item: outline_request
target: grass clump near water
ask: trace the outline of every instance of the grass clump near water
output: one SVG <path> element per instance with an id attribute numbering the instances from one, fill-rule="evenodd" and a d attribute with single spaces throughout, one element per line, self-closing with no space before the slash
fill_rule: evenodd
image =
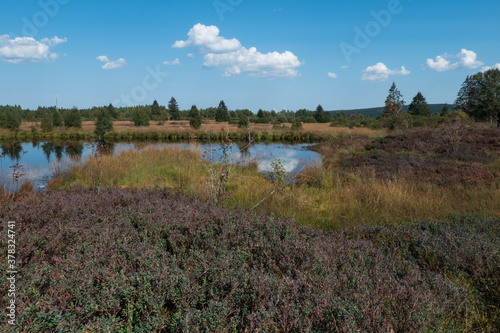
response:
<path id="1" fill-rule="evenodd" d="M 496 130 L 474 130 L 466 131 L 461 145 L 450 152 L 438 129 L 428 131 L 419 131 L 376 139 L 364 138 L 345 138 L 322 143 L 315 148 L 323 157 L 323 165 L 304 165 L 304 170 L 296 176 L 297 181 L 263 202 L 257 209 L 262 212 L 270 212 L 282 217 L 293 217 L 302 224 L 327 229 L 385 223 L 398 223 L 432 219 L 445 220 L 461 215 L 476 214 L 486 217 L 500 217 L 500 167 L 500 142 Z M 199 160 L 199 154 L 195 152 L 151 149 L 139 152 L 124 152 L 115 157 L 103 157 L 103 186 L 144 187 L 164 186 L 204 200 L 209 199 L 207 163 Z M 229 173 L 228 192 L 226 207 L 252 207 L 272 192 L 274 187 L 257 169 L 256 164 L 246 167 L 236 167 Z M 69 175 L 58 177 L 53 183 L 54 188 L 78 185 L 90 186 L 92 174 L 96 175 L 97 161 L 91 160 L 83 166 L 73 169 Z"/>
<path id="2" fill-rule="evenodd" d="M 447 222 L 420 222 L 406 225 L 366 227 L 328 232 L 298 226 L 292 220 L 215 207 L 203 202 L 164 190 L 104 189 L 98 195 L 94 189 L 72 188 L 41 193 L 30 193 L 10 204 L 0 212 L 0 219 L 17 221 L 19 264 L 17 310 L 17 328 L 7 327 L 5 311 L 0 315 L 2 331 L 20 331 L 205 332 L 242 331 L 353 332 L 493 331 L 499 324 L 499 220 L 473 217 L 453 219 Z M 1 238 L 0 255 L 6 257 L 7 249 L 6 238 Z M 3 271 L 7 270 L 5 259 L 0 265 Z M 1 224 L 0 232 L 5 233 L 6 224 Z M 6 299 L 2 299 L 0 306 L 6 307 Z M 5 281 L 1 288 L 8 289 Z"/>

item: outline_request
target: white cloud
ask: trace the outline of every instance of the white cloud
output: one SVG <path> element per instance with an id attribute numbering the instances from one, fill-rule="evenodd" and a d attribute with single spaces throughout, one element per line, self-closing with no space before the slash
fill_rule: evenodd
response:
<path id="1" fill-rule="evenodd" d="M 245 73 L 250 76 L 259 77 L 294 77 L 298 75 L 296 68 L 300 66 L 300 62 L 293 53 L 286 51 L 284 53 L 272 52 L 265 54 L 259 53 L 255 47 L 248 49 L 243 47 L 236 51 L 219 54 L 214 53 L 205 54 L 203 66 L 208 67 L 225 67 L 226 70 L 223 76 L 231 76 Z"/>
<path id="2" fill-rule="evenodd" d="M 477 59 L 477 54 L 469 50 L 463 49 L 456 55 L 451 55 L 447 54 L 441 55 L 436 57 L 435 60 L 431 59 L 427 59 L 427 64 L 429 68 L 439 72 L 446 71 L 454 70 L 460 68 L 468 68 L 475 69 L 485 64 Z M 458 58 L 458 61 L 452 62 L 449 58 L 454 59 Z"/>
<path id="3" fill-rule="evenodd" d="M 390 70 L 385 64 L 381 63 L 377 63 L 376 65 L 367 67 L 363 72 L 362 80 L 375 81 L 384 81 L 388 79 L 390 75 L 409 75 L 411 72 L 407 70 L 403 65 L 400 70 Z"/>
<path id="4" fill-rule="evenodd" d="M 175 48 L 184 48 L 190 46 L 199 46 L 202 52 L 224 52 L 235 51 L 241 48 L 241 43 L 236 39 L 229 40 L 219 36 L 220 30 L 215 26 L 207 26 L 197 23 L 188 33 L 189 37 L 187 41 L 176 41 L 173 46 Z"/>
<path id="5" fill-rule="evenodd" d="M 190 46 L 198 46 L 200 52 L 205 54 L 203 65 L 208 68 L 222 67 L 225 68 L 224 76 L 230 76 L 244 74 L 255 77 L 265 77 L 269 78 L 278 77 L 285 77 L 289 78 L 296 77 L 298 73 L 297 69 L 301 64 L 297 57 L 289 51 L 281 53 L 275 51 L 264 54 L 258 51 L 255 47 L 245 48 L 241 44 L 237 39 L 229 39 L 219 36 L 220 30 L 215 26 L 207 26 L 200 24 L 196 24 L 188 33 L 189 38 L 185 41 L 176 41 L 173 48 L 182 48 Z"/>
<path id="6" fill-rule="evenodd" d="M 121 58 L 115 61 L 110 61 L 108 57 L 104 55 L 96 57 L 97 60 L 105 63 L 102 67 L 102 68 L 106 70 L 113 69 L 118 69 L 123 67 L 127 64 L 125 60 L 126 59 Z"/>
<path id="7" fill-rule="evenodd" d="M 437 60 L 427 59 L 427 64 L 429 68 L 439 72 L 452 70 L 458 68 L 458 63 L 456 63 L 452 64 L 450 60 L 446 60 L 444 56 L 437 56 L 436 59 Z"/>
<path id="8" fill-rule="evenodd" d="M 350 67 L 349 65 L 345 65 L 341 66 L 341 69 L 346 69 Z"/>
<path id="9" fill-rule="evenodd" d="M 176 60 L 170 61 L 164 61 L 163 64 L 166 65 L 181 65 L 181 63 L 179 58 L 174 59 Z"/>
<path id="10" fill-rule="evenodd" d="M 500 71 L 500 63 L 498 63 L 492 66 L 486 66 L 482 67 L 481 72 L 485 72 L 492 69 L 499 69 Z"/>
<path id="11" fill-rule="evenodd" d="M 190 53 L 189 54 L 188 52 L 187 57 L 192 58 L 194 58 L 194 54 Z"/>
<path id="12" fill-rule="evenodd" d="M 59 44 L 67 42 L 67 38 L 63 38 L 61 39 L 56 36 L 51 39 L 45 38 L 41 40 L 41 42 L 50 46 L 55 46 Z"/>
<path id="13" fill-rule="evenodd" d="M 329 78 L 333 78 L 334 79 L 338 78 L 338 75 L 334 73 L 330 72 L 327 74 Z"/>
<path id="14" fill-rule="evenodd" d="M 31 37 L 17 37 L 11 40 L 8 34 L 0 35 L 0 61 L 11 63 L 17 63 L 36 62 L 46 60 L 55 60 L 59 55 L 50 51 L 51 47 L 68 41 L 66 38 L 60 39 L 57 36 L 51 39 L 45 38 L 40 41 L 38 41 Z"/>

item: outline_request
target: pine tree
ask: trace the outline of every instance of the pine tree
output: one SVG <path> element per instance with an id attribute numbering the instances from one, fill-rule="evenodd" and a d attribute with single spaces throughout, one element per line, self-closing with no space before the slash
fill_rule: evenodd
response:
<path id="1" fill-rule="evenodd" d="M 171 115 L 171 119 L 174 120 L 179 120 L 181 119 L 180 114 L 180 110 L 179 110 L 177 102 L 174 97 L 172 97 L 168 104 L 168 106 L 169 114 Z"/>
<path id="2" fill-rule="evenodd" d="M 118 114 L 115 109 L 113 105 L 110 103 L 107 108 L 107 109 L 109 116 L 115 119 L 117 119 L 118 118 Z"/>
<path id="3" fill-rule="evenodd" d="M 196 105 L 193 105 L 191 108 L 190 112 L 189 110 L 190 122 L 190 126 L 195 129 L 199 129 L 201 127 L 202 123 L 202 117 Z"/>
<path id="4" fill-rule="evenodd" d="M 161 110 L 159 105 L 157 101 L 155 99 L 152 105 L 151 110 L 152 118 L 155 120 L 159 120 L 161 117 Z"/>
<path id="5" fill-rule="evenodd" d="M 5 129 L 15 130 L 19 129 L 19 128 L 22 123 L 22 116 L 14 108 L 10 108 L 12 109 L 9 109 L 5 112 L 0 113 L 1 118 L 0 121 L 0 127 L 7 128 Z"/>
<path id="6" fill-rule="evenodd" d="M 403 109 L 405 103 L 400 92 L 396 87 L 394 81 L 389 91 L 389 94 L 385 102 L 385 106 L 383 111 L 384 117 L 388 120 L 390 129 L 393 129 L 397 127 L 408 128 L 408 121 L 406 117 L 406 113 Z"/>
<path id="7" fill-rule="evenodd" d="M 227 108 L 223 100 L 221 100 L 218 107 L 216 112 L 215 119 L 218 123 L 219 122 L 229 121 L 229 113 Z"/>
<path id="8" fill-rule="evenodd" d="M 113 130 L 113 123 L 110 115 L 107 109 L 101 109 L 97 111 L 96 116 L 95 128 L 95 132 L 99 137 L 100 141 L 104 135 L 108 132 L 109 132 Z"/>
<path id="9" fill-rule="evenodd" d="M 67 127 L 71 127 L 80 128 L 82 127 L 82 120 L 81 115 L 79 110 L 75 108 L 68 110 L 66 110 L 63 114 L 64 125 Z"/>
<path id="10" fill-rule="evenodd" d="M 416 96 L 413 99 L 410 105 L 408 110 L 411 115 L 420 116 L 429 116 L 431 115 L 430 110 L 425 98 L 421 93 L 422 92 L 418 92 Z"/>
<path id="11" fill-rule="evenodd" d="M 323 107 L 320 105 L 319 104 L 314 115 L 314 117 L 318 123 L 326 123 L 330 121 L 330 117 L 328 113 L 324 111 Z"/>
<path id="12" fill-rule="evenodd" d="M 44 132 L 51 132 L 53 127 L 53 121 L 52 117 L 48 114 L 46 112 L 41 121 L 41 130 Z"/>
<path id="13" fill-rule="evenodd" d="M 196 105 L 193 105 L 190 110 L 188 114 L 188 115 L 190 118 L 194 118 L 196 115 L 200 114 L 200 113 Z"/>
<path id="14" fill-rule="evenodd" d="M 257 117 L 260 119 L 264 119 L 265 118 L 265 114 L 263 110 L 261 109 L 259 109 L 257 113 Z"/>
<path id="15" fill-rule="evenodd" d="M 63 126 L 63 118 L 61 112 L 56 109 L 53 109 L 52 114 L 52 123 L 54 127 L 59 127 Z"/>

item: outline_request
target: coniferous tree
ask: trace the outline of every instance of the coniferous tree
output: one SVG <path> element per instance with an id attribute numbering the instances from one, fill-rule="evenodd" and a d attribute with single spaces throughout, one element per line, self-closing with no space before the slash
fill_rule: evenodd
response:
<path id="1" fill-rule="evenodd" d="M 20 113 L 14 108 L 10 108 L 4 112 L 0 113 L 0 127 L 12 130 L 15 130 L 20 129 L 19 128 L 22 123 L 22 117 Z"/>
<path id="2" fill-rule="evenodd" d="M 263 110 L 261 109 L 259 109 L 257 113 L 257 117 L 261 119 L 264 119 L 265 118 L 265 114 Z"/>
<path id="3" fill-rule="evenodd" d="M 59 127 L 63 126 L 63 119 L 62 115 L 60 111 L 56 109 L 53 109 L 52 114 L 52 123 L 54 127 Z"/>
<path id="4" fill-rule="evenodd" d="M 218 122 L 230 121 L 229 120 L 229 113 L 227 108 L 223 100 L 221 100 L 217 109 L 215 116 L 215 120 Z"/>
<path id="5" fill-rule="evenodd" d="M 408 128 L 408 121 L 406 117 L 406 113 L 403 109 L 405 103 L 400 92 L 397 88 L 394 81 L 389 91 L 389 94 L 385 102 L 385 106 L 383 111 L 384 117 L 388 120 L 389 126 L 392 130 L 397 127 Z"/>
<path id="6" fill-rule="evenodd" d="M 200 113 L 196 105 L 193 105 L 190 110 L 188 114 L 189 118 L 193 118 L 197 115 L 200 114 Z"/>
<path id="7" fill-rule="evenodd" d="M 168 104 L 168 110 L 172 120 L 179 120 L 181 119 L 180 115 L 180 111 L 178 107 L 178 104 L 175 98 L 173 97 L 172 97 Z"/>
<path id="8" fill-rule="evenodd" d="M 44 132 L 51 132 L 53 127 L 53 120 L 51 116 L 47 113 L 46 112 L 41 121 L 41 130 Z"/>
<path id="9" fill-rule="evenodd" d="M 79 110 L 75 108 L 68 110 L 66 110 L 63 114 L 64 125 L 67 127 L 71 127 L 80 128 L 82 127 L 82 120 L 81 115 Z"/>
<path id="10" fill-rule="evenodd" d="M 430 110 L 425 98 L 421 93 L 422 92 L 418 92 L 414 98 L 409 106 L 408 110 L 411 115 L 422 116 L 429 116 L 431 115 Z"/>
<path id="11" fill-rule="evenodd" d="M 193 105 L 191 108 L 190 112 L 189 110 L 190 122 L 190 126 L 195 129 L 199 129 L 201 127 L 202 123 L 202 117 L 196 105 Z"/>
<path id="12" fill-rule="evenodd" d="M 118 114 L 116 110 L 112 104 L 110 103 L 107 108 L 107 109 L 109 116 L 115 119 L 119 118 L 118 117 Z"/>
<path id="13" fill-rule="evenodd" d="M 318 123 L 326 123 L 330 121 L 330 117 L 328 113 L 324 111 L 323 107 L 320 105 L 319 104 L 314 115 L 314 117 Z"/>
<path id="14" fill-rule="evenodd" d="M 101 109 L 96 112 L 95 132 L 99 137 L 100 140 L 107 132 L 109 132 L 113 130 L 113 123 L 110 115 L 107 109 Z"/>
<path id="15" fill-rule="evenodd" d="M 151 111 L 152 117 L 154 120 L 159 120 L 161 117 L 161 110 L 159 105 L 157 101 L 155 99 L 151 107 Z"/>

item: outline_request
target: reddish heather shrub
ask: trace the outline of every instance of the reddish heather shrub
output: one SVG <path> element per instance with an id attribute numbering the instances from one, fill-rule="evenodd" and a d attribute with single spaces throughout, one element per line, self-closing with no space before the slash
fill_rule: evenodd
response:
<path id="1" fill-rule="evenodd" d="M 379 177 L 387 179 L 397 178 L 448 185 L 456 184 L 469 185 L 488 185 L 494 183 L 495 179 L 500 178 L 500 173 L 486 166 L 500 156 L 500 135 L 496 129 L 459 128 L 457 146 L 451 149 L 445 138 L 445 129 L 437 129 L 419 129 L 377 139 L 359 138 L 345 138 L 329 141 L 313 146 L 312 149 L 321 153 L 326 167 L 333 166 L 349 172 L 366 171 L 370 174 L 373 172 Z M 346 154 L 350 148 L 356 151 L 351 154 Z"/>
<path id="2" fill-rule="evenodd" d="M 17 253 L 19 264 L 17 308 L 17 328 L 7 326 L 5 311 L 0 316 L 2 331 L 47 332 L 51 331 L 210 332 L 231 331 L 336 332 L 415 332 L 442 330 L 460 331 L 467 329 L 491 330 L 498 323 L 499 285 L 499 220 L 482 220 L 478 218 L 463 218 L 445 223 L 426 222 L 403 226 L 385 226 L 326 232 L 297 226 L 292 220 L 254 215 L 245 211 L 230 211 L 161 190 L 103 189 L 99 195 L 91 190 L 73 188 L 65 191 L 32 192 L 0 212 L 1 221 L 12 220 L 17 222 Z M 7 244 L 5 236 L 0 239 L 0 256 L 6 258 Z M 473 315 L 478 308 L 485 317 L 479 321 Z M 5 273 L 7 262 L 2 259 L 0 267 Z M 8 287 L 5 278 L 1 285 L 4 293 Z M 7 298 L 2 298 L 0 306 L 5 309 Z M 6 226 L 3 222 L 0 232 L 6 235 Z"/>

